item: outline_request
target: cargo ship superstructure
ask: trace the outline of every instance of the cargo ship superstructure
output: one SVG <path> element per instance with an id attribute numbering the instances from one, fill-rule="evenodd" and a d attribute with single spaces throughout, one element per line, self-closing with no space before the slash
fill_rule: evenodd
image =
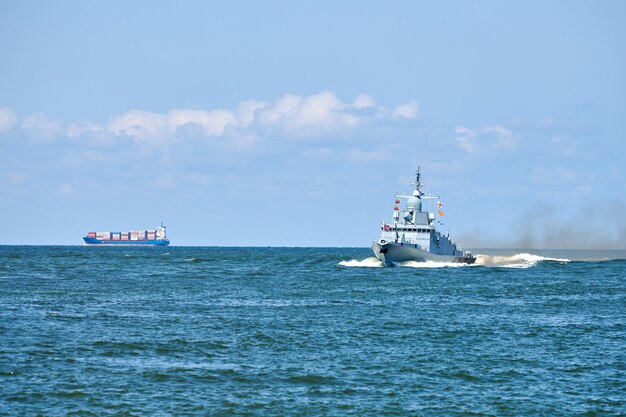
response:
<path id="1" fill-rule="evenodd" d="M 168 246 L 170 242 L 167 238 L 166 227 L 162 224 L 154 230 L 136 230 L 128 232 L 88 232 L 87 236 L 83 237 L 85 245 L 94 246 Z"/>
<path id="2" fill-rule="evenodd" d="M 401 195 L 395 194 L 395 202 L 393 216 L 393 223 L 382 222 L 380 238 L 372 244 L 372 249 L 376 257 L 387 265 L 408 261 L 414 261 L 423 262 L 427 261 L 450 262 L 473 264 L 476 259 L 470 252 L 465 252 L 457 248 L 456 244 L 451 240 L 449 235 L 444 235 L 436 229 L 436 224 L 440 223 L 433 212 L 423 211 L 422 206 L 423 200 L 430 199 L 438 199 L 438 196 L 426 196 L 421 189 L 419 166 L 416 175 L 415 189 L 411 195 Z M 400 199 L 406 199 L 405 207 L 401 210 L 399 206 Z M 439 210 L 437 214 L 442 216 L 443 212 Z M 438 207 L 443 206 L 439 200 Z"/>

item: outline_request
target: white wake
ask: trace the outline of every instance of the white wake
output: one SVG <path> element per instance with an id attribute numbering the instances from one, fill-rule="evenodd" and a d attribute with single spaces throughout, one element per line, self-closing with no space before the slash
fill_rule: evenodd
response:
<path id="1" fill-rule="evenodd" d="M 562 262 L 563 263 L 572 262 L 569 259 L 544 257 L 527 253 L 521 253 L 513 255 L 507 256 L 476 255 L 476 262 L 472 264 L 449 262 L 426 261 L 422 262 L 412 261 L 406 261 L 395 264 L 396 266 L 414 268 L 440 268 L 449 267 L 454 268 L 479 266 L 513 268 L 526 268 L 534 266 L 538 263 L 544 261 Z M 340 266 L 349 267 L 364 267 L 377 268 L 384 267 L 383 262 L 374 257 L 370 257 L 362 260 L 356 260 L 356 259 L 338 262 Z"/>
<path id="2" fill-rule="evenodd" d="M 456 268 L 458 267 L 469 266 L 468 264 L 460 263 L 448 262 L 426 261 L 421 262 L 415 261 L 404 261 L 406 262 L 397 263 L 396 265 L 404 267 L 417 268 L 436 268 L 451 267 Z"/>
<path id="3" fill-rule="evenodd" d="M 375 257 L 371 257 L 363 260 L 356 260 L 340 261 L 339 264 L 340 266 L 351 267 L 366 267 L 379 268 L 384 266 L 382 262 Z"/>
<path id="4" fill-rule="evenodd" d="M 539 255 L 535 255 L 527 253 L 520 253 L 509 256 L 500 256 L 478 255 L 475 263 L 476 265 L 491 266 L 515 268 L 527 268 L 533 266 L 542 261 L 551 261 L 567 263 L 572 261 L 568 259 L 544 257 Z"/>

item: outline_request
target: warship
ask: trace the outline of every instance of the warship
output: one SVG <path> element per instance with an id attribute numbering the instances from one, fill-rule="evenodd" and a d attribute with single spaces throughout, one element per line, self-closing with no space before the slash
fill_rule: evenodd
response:
<path id="1" fill-rule="evenodd" d="M 458 249 L 456 244 L 451 240 L 449 234 L 445 235 L 436 229 L 436 224 L 442 224 L 435 216 L 434 212 L 423 211 L 422 201 L 429 199 L 439 199 L 439 196 L 429 196 L 424 194 L 421 189 L 420 171 L 418 166 L 416 173 L 415 189 L 411 195 L 400 195 L 396 193 L 392 224 L 382 222 L 380 238 L 372 244 L 372 249 L 376 257 L 386 265 L 390 266 L 396 263 L 408 261 L 424 262 L 429 261 L 462 263 L 473 264 L 477 258 L 469 252 Z M 439 217 L 443 216 L 442 204 L 439 200 L 437 203 L 438 209 L 437 213 Z M 401 199 L 406 199 L 405 206 L 401 211 L 399 206 Z"/>

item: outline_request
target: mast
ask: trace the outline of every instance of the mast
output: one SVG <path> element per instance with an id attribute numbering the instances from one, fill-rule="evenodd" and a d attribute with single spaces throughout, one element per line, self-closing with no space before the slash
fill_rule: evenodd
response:
<path id="1" fill-rule="evenodd" d="M 418 191 L 418 196 L 420 196 L 422 195 L 421 191 L 420 172 L 420 168 L 418 165 L 418 168 L 416 172 L 416 180 L 415 184 L 416 188 L 416 191 Z"/>

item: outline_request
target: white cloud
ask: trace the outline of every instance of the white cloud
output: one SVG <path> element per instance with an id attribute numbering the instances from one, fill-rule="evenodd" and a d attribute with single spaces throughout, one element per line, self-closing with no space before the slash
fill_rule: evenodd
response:
<path id="1" fill-rule="evenodd" d="M 274 105 L 261 112 L 260 117 L 260 123 L 268 125 L 276 125 L 282 120 L 289 117 L 293 117 L 298 108 L 301 101 L 302 101 L 302 97 L 288 94 L 279 99 Z"/>
<path id="2" fill-rule="evenodd" d="M 93 122 L 84 120 L 81 120 L 76 122 L 70 123 L 67 128 L 67 136 L 70 138 L 77 138 L 82 136 L 88 133 L 93 133 L 105 131 L 103 127 Z"/>
<path id="3" fill-rule="evenodd" d="M 501 126 L 494 126 L 490 127 L 486 127 L 482 129 L 482 134 L 491 134 L 494 141 L 494 147 L 509 150 L 513 149 L 517 147 L 517 140 L 514 136 L 512 131 Z"/>
<path id="4" fill-rule="evenodd" d="M 309 96 L 302 100 L 293 115 L 285 120 L 285 125 L 291 132 L 300 132 L 305 129 L 307 131 L 302 133 L 311 133 L 315 134 L 321 132 L 355 126 L 359 120 L 357 116 L 341 111 L 347 106 L 336 98 L 334 94 L 328 91 L 324 91 L 316 95 Z"/>
<path id="5" fill-rule="evenodd" d="M 394 118 L 401 118 L 412 119 L 417 116 L 419 110 L 418 105 L 415 101 L 411 101 L 411 102 L 397 106 L 394 110 L 392 114 Z"/>
<path id="6" fill-rule="evenodd" d="M 256 115 L 257 111 L 265 107 L 266 104 L 264 102 L 253 100 L 248 100 L 240 103 L 237 113 L 237 117 L 239 121 L 240 126 L 244 128 L 250 126 L 254 122 Z"/>
<path id="7" fill-rule="evenodd" d="M 360 94 L 360 95 L 356 97 L 351 106 L 358 109 L 362 109 L 374 107 L 375 103 L 375 101 L 373 97 L 367 94 Z"/>
<path id="8" fill-rule="evenodd" d="M 350 130 L 371 121 L 373 116 L 363 114 L 362 109 L 374 109 L 375 102 L 372 96 L 364 94 L 358 95 L 352 103 L 341 102 L 331 91 L 323 91 L 317 94 L 306 96 L 286 95 L 277 100 L 273 105 L 259 107 L 256 125 L 265 131 L 269 129 L 276 129 L 294 136 L 321 136 L 331 133 Z M 376 112 L 380 114 L 389 114 L 389 110 L 382 108 L 375 108 Z"/>
<path id="9" fill-rule="evenodd" d="M 415 101 L 397 106 L 393 111 L 382 106 L 376 106 L 374 98 L 367 94 L 360 94 L 351 102 L 343 102 L 332 92 L 327 90 L 307 96 L 287 94 L 270 103 L 256 100 L 243 101 L 234 109 L 172 109 L 165 114 L 135 109 L 113 117 L 104 126 L 88 120 L 80 120 L 68 124 L 50 119 L 39 112 L 23 119 L 19 129 L 28 132 L 31 136 L 46 140 L 64 137 L 69 138 L 88 137 L 97 141 L 109 142 L 117 136 L 126 136 L 139 143 L 162 142 L 189 136 L 212 137 L 227 136 L 232 145 L 245 148 L 259 136 L 281 134 L 287 134 L 291 137 L 305 136 L 310 137 L 319 137 L 350 131 L 361 126 L 386 120 L 411 119 L 417 116 L 418 107 Z M 0 133 L 16 127 L 17 117 L 10 109 L 2 108 L 0 112 Z"/>
<path id="10" fill-rule="evenodd" d="M 108 130 L 117 135 L 126 135 L 138 141 L 146 141 L 158 139 L 164 139 L 167 135 L 167 119 L 165 115 L 150 112 L 141 110 L 133 110 L 116 117 L 108 124 Z"/>
<path id="11" fill-rule="evenodd" d="M 198 110 L 194 110 L 174 109 L 169 112 L 167 116 L 167 124 L 169 132 L 175 134 L 178 128 L 187 124 L 195 124 L 201 127 L 206 136 L 221 136 L 229 125 L 238 126 L 238 121 L 233 112 L 227 110 L 219 109 L 210 111 Z"/>
<path id="12" fill-rule="evenodd" d="M 52 140 L 66 136 L 67 131 L 63 123 L 59 121 L 51 119 L 41 113 L 36 113 L 24 118 L 19 128 L 26 133 L 30 137 L 38 141 L 48 142 Z"/>
<path id="13" fill-rule="evenodd" d="M 0 109 L 0 134 L 7 132 L 11 130 L 18 125 L 18 116 L 9 108 L 4 107 Z"/>
<path id="14" fill-rule="evenodd" d="M 469 128 L 461 126 L 455 129 L 455 140 L 460 147 L 469 153 L 476 153 L 483 150 L 511 150 L 516 148 L 518 143 L 517 139 L 513 131 L 504 127 L 495 125 L 479 128 Z"/>
<path id="15" fill-rule="evenodd" d="M 138 110 L 133 110 L 114 118 L 108 126 L 108 130 L 117 135 L 126 135 L 140 142 L 144 141 L 161 140 L 175 137 L 179 128 L 188 125 L 197 125 L 206 136 L 222 136 L 229 125 L 238 126 L 238 120 L 234 113 L 228 110 L 218 109 L 212 111 L 188 109 L 174 109 L 165 114 L 154 113 Z"/>
<path id="16" fill-rule="evenodd" d="M 455 132 L 456 137 L 455 139 L 461 148 L 470 153 L 474 152 L 476 145 L 476 138 L 477 134 L 475 130 L 464 127 L 456 127 Z"/>

